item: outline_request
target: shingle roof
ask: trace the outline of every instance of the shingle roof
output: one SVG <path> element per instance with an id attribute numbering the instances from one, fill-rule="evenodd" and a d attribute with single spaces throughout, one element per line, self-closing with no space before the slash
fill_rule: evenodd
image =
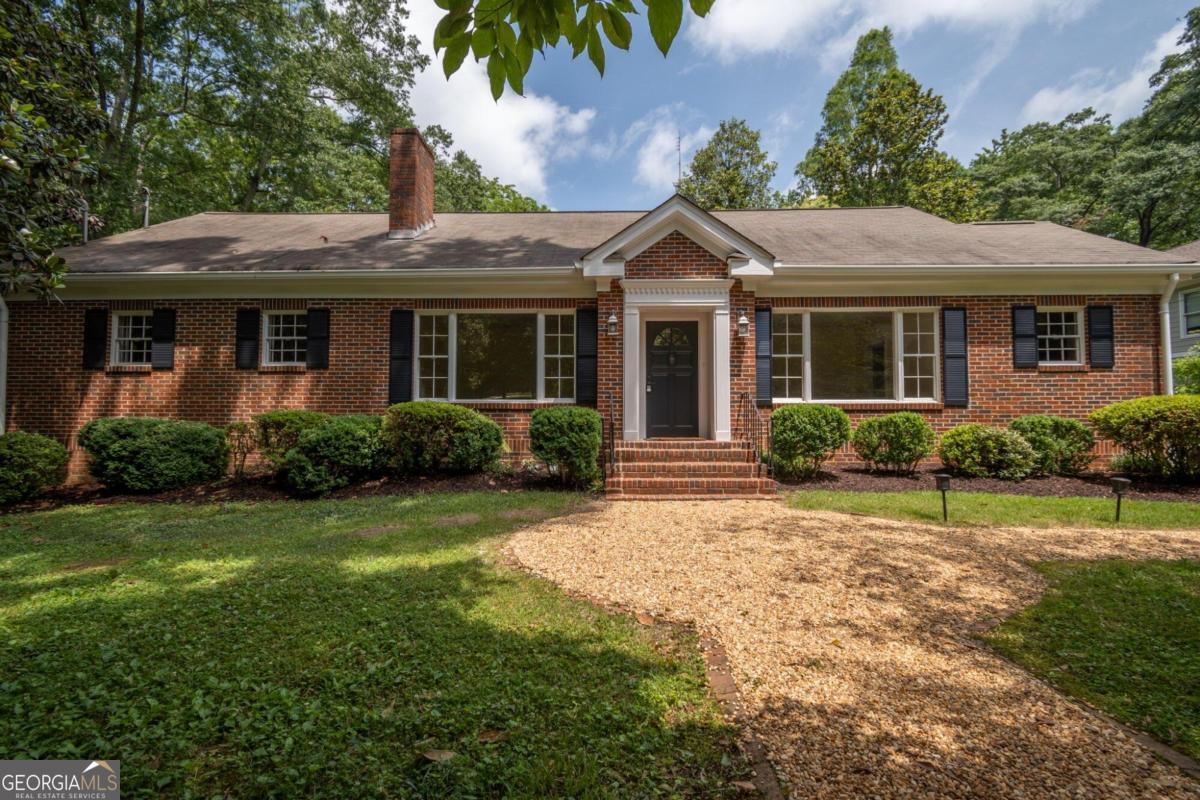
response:
<path id="1" fill-rule="evenodd" d="M 1193 261 L 1200 262 L 1200 239 L 1164 252 L 1170 256 L 1177 259 L 1182 259 L 1186 261 Z"/>
<path id="2" fill-rule="evenodd" d="M 386 214 L 265 214 L 205 213 L 119 234 L 60 251 L 76 273 L 417 269 L 440 268 L 518 268 L 566 266 L 638 219 L 645 211 L 611 212 L 473 213 L 438 213 L 435 226 L 415 241 L 388 240 Z M 1044 222 L 961 225 L 906 207 L 721 211 L 713 215 L 773 253 L 782 265 L 1068 264 L 1144 264 L 1176 262 L 1180 257 Z"/>

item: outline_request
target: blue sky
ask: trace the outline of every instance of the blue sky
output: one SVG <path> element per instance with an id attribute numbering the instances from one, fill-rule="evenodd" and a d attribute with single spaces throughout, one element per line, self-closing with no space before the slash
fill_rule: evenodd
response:
<path id="1" fill-rule="evenodd" d="M 825 93 L 848 62 L 856 38 L 864 30 L 884 24 L 892 26 L 901 67 L 945 97 L 951 116 L 942 147 L 965 163 L 1001 131 L 1041 119 L 1054 120 L 1090 104 L 1120 120 L 1138 112 L 1149 93 L 1147 80 L 1164 54 L 1174 51 L 1183 16 L 1194 0 L 788 0 L 718 0 L 707 20 L 689 19 L 666 60 L 655 50 L 643 18 L 634 21 L 634 44 L 629 52 L 610 51 L 603 79 L 585 58 L 573 60 L 565 49 L 535 59 L 522 98 L 509 94 L 494 104 L 481 66 L 469 62 L 447 82 L 437 63 L 419 77 L 411 98 L 419 124 L 442 123 L 486 170 L 559 210 L 651 208 L 669 195 L 676 172 L 675 140 L 682 137 L 685 167 L 691 151 L 703 144 L 721 119 L 737 116 L 763 132 L 765 148 L 779 165 L 775 184 L 780 190 L 792 183 L 794 166 L 812 143 Z M 431 0 L 410 0 L 412 32 L 427 41 L 440 13 Z"/>

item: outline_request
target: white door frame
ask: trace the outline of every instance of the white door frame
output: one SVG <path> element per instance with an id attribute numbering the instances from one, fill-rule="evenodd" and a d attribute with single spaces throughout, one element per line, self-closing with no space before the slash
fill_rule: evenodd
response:
<path id="1" fill-rule="evenodd" d="M 701 344 L 708 342 L 708 357 L 702 354 L 701 389 L 701 425 L 711 438 L 720 441 L 731 441 L 730 400 L 730 309 L 729 290 L 735 281 L 728 279 L 687 279 L 657 280 L 627 279 L 620 282 L 624 291 L 623 440 L 632 441 L 645 439 L 645 369 L 643 363 L 645 319 L 698 319 L 703 330 L 706 320 L 711 322 L 710 335 L 701 334 Z M 711 376 L 708 393 L 704 388 L 704 371 Z M 709 410 L 707 424 L 703 412 L 705 406 Z"/>

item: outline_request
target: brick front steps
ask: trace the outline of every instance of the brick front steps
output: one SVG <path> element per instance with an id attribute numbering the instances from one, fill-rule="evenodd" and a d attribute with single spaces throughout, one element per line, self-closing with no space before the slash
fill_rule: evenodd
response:
<path id="1" fill-rule="evenodd" d="M 606 477 L 606 494 L 609 499 L 678 499 L 773 498 L 776 493 L 776 483 L 762 474 L 750 447 L 742 442 L 721 442 L 693 439 L 681 439 L 622 443 L 615 448 L 614 470 Z"/>

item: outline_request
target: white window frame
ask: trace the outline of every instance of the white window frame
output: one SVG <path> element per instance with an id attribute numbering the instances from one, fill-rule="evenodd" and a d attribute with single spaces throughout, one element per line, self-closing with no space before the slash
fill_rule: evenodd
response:
<path id="1" fill-rule="evenodd" d="M 793 404 L 804 403 L 889 406 L 913 403 L 940 403 L 941 379 L 941 333 L 937 307 L 859 307 L 853 308 L 816 308 L 776 309 L 773 313 L 777 315 L 790 314 L 803 316 L 803 383 L 804 389 L 802 398 L 786 398 L 772 397 L 772 402 L 779 404 Z M 891 313 L 893 330 L 893 399 L 822 399 L 816 400 L 812 399 L 811 315 L 819 313 Z M 905 397 L 904 384 L 903 316 L 907 313 L 929 313 L 934 315 L 934 397 Z"/>
<path id="2" fill-rule="evenodd" d="M 268 367 L 288 367 L 307 366 L 307 360 L 297 361 L 275 361 L 270 358 L 270 317 L 287 316 L 307 316 L 307 310 L 291 310 L 281 309 L 277 310 L 262 311 L 261 327 L 261 364 Z M 307 355 L 307 341 L 304 348 Z"/>
<path id="3" fill-rule="evenodd" d="M 1084 365 L 1086 341 L 1083 308 L 1076 306 L 1038 306 L 1035 310 L 1035 342 L 1038 352 L 1038 366 L 1056 367 L 1061 366 L 1080 366 Z M 1077 357 L 1074 361 L 1042 361 L 1041 356 L 1041 349 L 1040 341 L 1042 337 L 1040 333 L 1036 333 L 1037 327 L 1037 315 L 1043 313 L 1073 313 L 1076 321 Z M 1068 338 L 1066 337 L 1051 337 L 1055 338 Z"/>
<path id="4" fill-rule="evenodd" d="M 570 405 L 575 403 L 575 398 L 546 398 L 545 393 L 545 343 L 544 339 L 545 323 L 544 318 L 548 315 L 575 315 L 577 309 L 492 309 L 482 308 L 457 311 L 431 310 L 419 310 L 414 313 L 413 341 L 414 345 L 414 379 L 412 383 L 413 399 L 457 403 L 482 404 L 499 404 L 529 403 Z M 459 313 L 468 314 L 503 314 L 536 315 L 536 397 L 531 399 L 462 399 L 457 397 L 457 325 Z M 420 350 L 420 318 L 430 316 L 448 316 L 447 366 L 448 372 L 447 381 L 448 397 L 420 397 L 419 366 L 422 354 Z M 575 358 L 578 358 L 578 335 L 575 340 Z"/>
<path id="5" fill-rule="evenodd" d="M 110 363 L 114 366 L 152 367 L 152 350 L 148 351 L 149 355 L 147 361 L 126 361 L 121 359 L 118 332 L 121 318 L 136 317 L 150 317 L 150 323 L 148 341 L 153 345 L 153 310 L 143 309 L 145 310 L 127 310 L 115 311 L 112 315 L 109 345 Z"/>
<path id="6" fill-rule="evenodd" d="M 1188 315 L 1186 298 L 1189 296 L 1196 296 L 1197 310 L 1190 313 L 1194 315 L 1200 313 L 1200 287 L 1193 287 L 1179 292 L 1179 298 L 1180 338 L 1187 339 L 1200 338 L 1200 331 L 1188 333 L 1187 317 Z"/>

